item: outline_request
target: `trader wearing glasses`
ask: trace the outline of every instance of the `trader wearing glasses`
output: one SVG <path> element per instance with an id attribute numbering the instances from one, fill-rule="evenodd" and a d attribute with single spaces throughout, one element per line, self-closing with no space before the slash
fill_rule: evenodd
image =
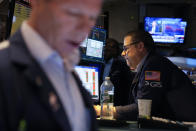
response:
<path id="1" fill-rule="evenodd" d="M 142 31 L 132 31 L 127 34 L 124 38 L 124 49 L 121 55 L 125 58 L 128 65 L 137 72 L 131 86 L 132 90 L 130 94 L 133 98 L 129 105 L 123 106 L 118 106 L 114 107 L 114 115 L 116 119 L 137 120 L 138 112 L 138 108 L 137 99 L 151 99 L 152 101 L 151 115 L 153 116 L 172 119 L 173 120 L 192 121 L 196 121 L 196 101 L 195 103 L 196 97 L 196 90 L 187 76 L 179 68 L 166 58 L 155 53 L 155 48 L 153 40 L 151 36 L 148 32 Z"/>
<path id="2" fill-rule="evenodd" d="M 140 99 L 152 99 L 152 107 L 151 112 L 152 116 L 156 116 L 166 118 L 177 120 L 192 121 L 196 121 L 196 112 L 195 114 L 196 106 L 196 101 L 195 103 L 196 95 L 196 91 L 194 87 L 189 79 L 179 68 L 166 58 L 155 53 L 155 48 L 153 40 L 151 36 L 148 32 L 142 31 L 133 31 L 128 33 L 124 38 L 124 49 L 121 55 L 125 58 L 128 65 L 137 72 L 132 84 L 133 91 L 129 94 L 132 95 L 135 101 L 130 101 L 130 104 L 126 106 L 120 106 L 115 108 L 115 116 L 119 119 L 123 119 L 136 120 L 138 115 L 138 111 L 137 100 Z"/>

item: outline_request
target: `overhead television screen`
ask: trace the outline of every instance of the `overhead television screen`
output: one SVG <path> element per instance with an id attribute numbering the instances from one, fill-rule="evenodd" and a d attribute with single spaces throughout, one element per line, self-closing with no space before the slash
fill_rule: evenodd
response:
<path id="1" fill-rule="evenodd" d="M 159 43 L 167 45 L 178 44 L 183 44 L 184 42 L 186 30 L 187 24 L 188 23 L 181 18 L 170 18 L 152 17 L 145 17 L 144 24 L 145 31 L 147 31 L 151 34 L 153 39 L 155 43 Z"/>

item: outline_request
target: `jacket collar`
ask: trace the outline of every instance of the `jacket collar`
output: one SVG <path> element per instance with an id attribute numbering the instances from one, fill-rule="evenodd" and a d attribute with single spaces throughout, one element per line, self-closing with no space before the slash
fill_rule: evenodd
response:
<path id="1" fill-rule="evenodd" d="M 75 72 L 73 70 L 72 74 L 74 77 L 78 86 L 83 98 L 85 106 L 88 108 L 90 108 L 92 104 L 92 99 L 91 101 L 92 98 L 88 96 L 90 95 L 85 95 L 89 92 L 86 91 L 82 85 L 81 81 Z"/>
<path id="2" fill-rule="evenodd" d="M 9 40 L 11 44 L 10 45 L 10 57 L 13 62 L 17 64 L 25 66 L 33 64 L 32 63 L 33 59 L 26 46 L 20 30 L 19 30 L 9 39 L 11 40 Z"/>

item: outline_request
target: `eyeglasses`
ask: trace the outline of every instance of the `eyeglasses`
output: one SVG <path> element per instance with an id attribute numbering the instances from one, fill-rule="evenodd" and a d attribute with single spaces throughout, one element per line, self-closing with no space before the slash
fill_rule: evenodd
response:
<path id="1" fill-rule="evenodd" d="M 123 46 L 123 51 L 125 51 L 126 52 L 132 44 L 133 45 L 140 43 L 139 42 L 141 41 L 137 41 L 133 42 L 125 46 Z"/>

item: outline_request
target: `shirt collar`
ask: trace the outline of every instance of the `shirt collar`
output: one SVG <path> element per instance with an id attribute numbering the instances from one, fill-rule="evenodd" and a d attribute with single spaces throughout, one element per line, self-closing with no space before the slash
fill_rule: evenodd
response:
<path id="1" fill-rule="evenodd" d="M 141 70 L 142 66 L 144 63 L 144 62 L 146 59 L 148 55 L 148 52 L 142 59 L 138 65 L 137 66 L 134 72 L 139 72 Z"/>
<path id="2" fill-rule="evenodd" d="M 58 64 L 62 63 L 62 59 L 56 51 L 52 49 L 42 37 L 30 26 L 28 24 L 26 20 L 24 23 L 23 21 L 21 28 L 22 34 L 23 36 L 28 49 L 29 49 L 34 58 L 40 63 L 42 64 L 46 62 L 48 60 L 54 58 L 54 59 Z"/>

